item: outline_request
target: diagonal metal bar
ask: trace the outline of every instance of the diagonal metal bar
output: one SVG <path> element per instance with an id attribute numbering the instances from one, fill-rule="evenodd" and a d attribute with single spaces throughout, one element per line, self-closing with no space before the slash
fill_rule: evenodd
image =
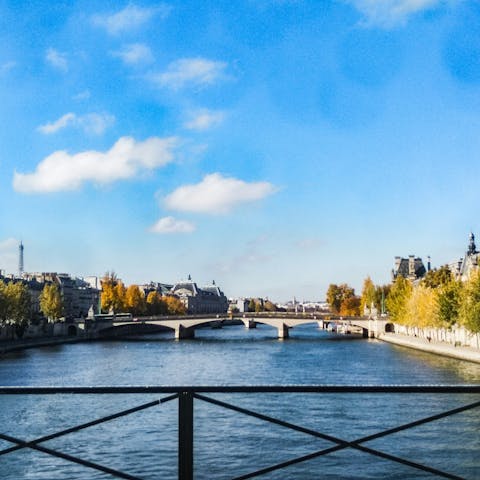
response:
<path id="1" fill-rule="evenodd" d="M 453 409 L 421 419 L 389 429 L 383 431 L 378 433 L 363 437 L 351 443 L 363 443 L 395 433 L 418 426 L 424 424 L 432 422 L 449 416 L 480 407 L 480 401 L 479 401 Z"/>
<path id="2" fill-rule="evenodd" d="M 430 422 L 458 413 L 479 407 L 480 401 L 475 403 L 460 407 L 415 421 L 374 434 L 366 436 L 351 442 L 352 446 L 357 445 L 362 451 L 364 447 L 358 444 L 379 438 L 426 423 Z M 252 478 L 299 463 L 306 461 L 331 453 L 347 448 L 342 445 L 338 445 L 325 449 L 300 457 L 295 458 L 251 473 L 234 478 L 233 480 L 242 480 Z M 427 472 L 436 474 L 446 478 L 461 479 L 463 478 L 446 472 L 435 471 L 429 466 Z M 389 458 L 393 461 L 397 461 L 416 468 L 424 469 L 425 466 L 420 464 L 410 465 L 403 459 L 397 458 Z M 379 452 L 383 455 L 389 455 Z M 412 463 L 414 462 L 406 461 Z"/>
<path id="3" fill-rule="evenodd" d="M 231 480 L 244 480 L 256 477 L 303 462 L 317 458 L 324 455 L 344 449 L 345 447 L 339 445 L 332 447 L 315 452 L 274 465 L 243 475 L 234 478 Z M 381 457 L 399 463 L 437 475 L 444 478 L 448 478 L 454 480 L 465 480 L 464 478 L 426 466 L 397 457 L 378 451 L 374 451 L 370 449 L 365 449 L 366 453 L 374 454 L 379 453 Z M 364 448 L 360 446 L 360 451 Z"/>
<path id="4" fill-rule="evenodd" d="M 337 438 L 333 436 L 321 433 L 314 430 L 299 426 L 295 424 L 281 420 L 247 409 L 199 394 L 194 394 L 194 397 L 200 400 L 240 413 L 271 423 L 319 438 L 338 444 L 342 445 L 346 448 L 350 446 L 350 443 Z"/>
<path id="5" fill-rule="evenodd" d="M 0 439 L 26 447 L 60 458 L 70 462 L 79 464 L 114 476 L 118 478 L 122 478 L 128 480 L 142 480 L 141 478 L 92 462 L 84 460 L 74 456 L 67 454 L 39 445 L 28 445 L 28 443 L 15 437 L 3 434 L 0 434 Z"/>
<path id="6" fill-rule="evenodd" d="M 93 426 L 124 416 L 159 405 L 178 398 L 178 393 L 164 398 L 150 402 L 104 417 L 82 424 L 45 436 L 29 441 L 24 445 L 18 445 L 1 450 L 0 451 L 0 456 L 3 455 L 44 442 Z"/>
<path id="7" fill-rule="evenodd" d="M 352 448 L 392 461 L 438 475 L 444 478 L 457 479 L 461 479 L 461 477 L 415 462 L 374 449 L 359 445 L 361 443 L 394 433 L 409 428 L 446 417 L 450 415 L 478 407 L 480 402 L 461 407 L 416 421 L 350 442 L 287 422 L 255 412 L 211 398 L 196 394 L 195 397 L 206 402 L 250 416 L 272 423 L 336 443 L 337 446 L 315 452 L 311 454 L 293 459 L 243 476 L 237 477 L 234 480 L 250 478 L 298 463 L 315 458 L 322 455 L 347 448 Z"/>

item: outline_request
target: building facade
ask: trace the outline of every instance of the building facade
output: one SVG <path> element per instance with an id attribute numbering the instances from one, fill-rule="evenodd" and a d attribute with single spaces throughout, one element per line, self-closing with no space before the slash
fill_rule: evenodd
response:
<path id="1" fill-rule="evenodd" d="M 392 270 L 392 281 L 394 281 L 399 275 L 413 282 L 417 281 L 424 277 L 426 273 L 430 270 L 430 259 L 428 259 L 427 267 L 426 269 L 421 258 L 410 254 L 408 258 L 403 258 L 399 256 L 395 256 L 395 264 Z"/>
<path id="2" fill-rule="evenodd" d="M 457 261 L 450 263 L 448 266 L 453 275 L 457 280 L 466 281 L 470 276 L 473 272 L 478 270 L 480 261 L 480 253 L 477 249 L 475 242 L 475 235 L 471 232 L 469 236 L 469 243 L 465 255 Z"/>
<path id="3" fill-rule="evenodd" d="M 178 283 L 173 286 L 170 292 L 178 297 L 186 307 L 187 313 L 192 314 L 226 313 L 229 305 L 228 300 L 222 291 L 213 280 L 212 284 L 202 288 L 198 287 L 196 283 L 192 281 L 190 275 L 188 281 Z"/>

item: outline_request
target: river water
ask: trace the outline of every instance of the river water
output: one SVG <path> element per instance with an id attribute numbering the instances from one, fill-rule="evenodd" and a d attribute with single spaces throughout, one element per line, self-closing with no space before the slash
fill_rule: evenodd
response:
<path id="1" fill-rule="evenodd" d="M 289 340 L 278 341 L 275 330 L 264 325 L 250 331 L 241 326 L 197 330 L 195 340 L 174 341 L 171 334 L 165 333 L 126 340 L 83 343 L 33 349 L 6 355 L 0 359 L 0 384 L 37 386 L 208 385 L 296 385 L 327 384 L 354 385 L 431 384 L 480 384 L 480 365 L 432 355 L 380 342 L 318 330 L 310 324 L 292 330 Z M 351 440 L 479 400 L 472 395 L 399 394 L 395 395 L 281 394 L 214 394 L 215 398 L 346 440 Z M 227 479 L 332 446 L 331 443 L 195 400 L 195 479 Z M 46 442 L 42 445 L 146 479 L 175 479 L 177 474 L 177 400 Z M 368 442 L 366 446 L 470 479 L 480 479 L 480 412 L 478 408 L 445 419 Z M 29 440 L 160 398 L 167 395 L 120 395 L 110 396 L 57 395 L 53 396 L 0 396 L 0 428 L 2 433 Z M 434 475 L 351 449 L 340 451 L 258 477 L 264 479 L 376 479 L 440 478 Z M 109 479 L 114 477 L 58 459 L 44 453 L 23 449 L 0 457 L 0 478 L 10 480 Z M 0 439 L 0 451 L 13 445 Z"/>

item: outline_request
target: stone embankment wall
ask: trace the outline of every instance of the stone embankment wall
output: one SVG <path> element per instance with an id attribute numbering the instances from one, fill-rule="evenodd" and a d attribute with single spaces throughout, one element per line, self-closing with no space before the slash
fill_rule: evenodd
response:
<path id="1" fill-rule="evenodd" d="M 445 329 L 441 329 L 410 327 L 394 324 L 395 329 L 394 333 L 383 333 L 378 335 L 378 339 L 391 343 L 432 353 L 459 359 L 480 363 L 480 335 L 472 333 L 462 327 L 455 326 L 451 330 Z"/>
<path id="2" fill-rule="evenodd" d="M 480 349 L 480 334 L 473 333 L 461 326 L 455 325 L 450 329 L 446 329 L 410 327 L 398 324 L 394 324 L 395 329 L 395 333 L 403 334 L 408 336 L 422 338 L 428 341 L 441 342 L 447 343 L 457 347 L 462 346 Z"/>

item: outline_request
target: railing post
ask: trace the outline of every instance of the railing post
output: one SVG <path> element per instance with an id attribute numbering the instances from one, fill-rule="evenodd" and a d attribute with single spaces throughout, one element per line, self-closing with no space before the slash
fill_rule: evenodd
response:
<path id="1" fill-rule="evenodd" d="M 193 392 L 183 392 L 179 394 L 178 421 L 178 480 L 193 480 Z"/>

